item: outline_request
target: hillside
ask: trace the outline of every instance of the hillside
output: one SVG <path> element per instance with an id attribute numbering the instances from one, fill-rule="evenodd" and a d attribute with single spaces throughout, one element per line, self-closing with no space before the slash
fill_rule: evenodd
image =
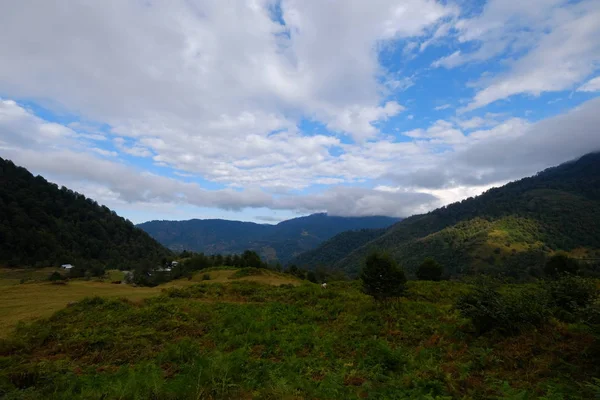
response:
<path id="1" fill-rule="evenodd" d="M 48 318 L 19 326 L 0 342 L 0 398 L 13 399 L 364 399 L 594 399 L 600 392 L 600 386 L 594 380 L 600 372 L 597 339 L 586 325 L 552 320 L 507 337 L 494 332 L 478 336 L 468 320 L 453 306 L 462 295 L 473 291 L 471 286 L 461 282 L 408 282 L 406 296 L 384 307 L 363 294 L 356 282 L 332 282 L 326 290 L 311 283 L 270 285 L 250 281 L 225 279 L 221 282 L 216 278 L 199 284 L 170 287 L 150 299 L 146 288 L 125 287 L 130 292 L 118 295 L 105 291 L 105 297 L 89 297 L 60 310 Z M 93 283 L 83 281 L 61 287 L 34 284 L 39 291 L 55 298 L 54 291 L 78 291 L 79 287 Z M 502 290 L 522 296 L 534 294 L 530 285 L 504 285 Z M 97 286 L 91 293 L 102 294 Z"/>
<path id="2" fill-rule="evenodd" d="M 55 266 L 63 263 L 82 264 L 94 263 L 98 265 L 113 267 L 131 267 L 143 263 L 154 263 L 171 253 L 141 230 L 135 227 L 130 221 L 118 216 L 115 212 L 76 192 L 49 182 L 39 175 L 35 177 L 24 168 L 16 166 L 10 161 L 0 158 L 0 263 L 9 266 Z"/>
<path id="3" fill-rule="evenodd" d="M 357 273 L 363 260 L 369 252 L 375 249 L 390 252 L 412 275 L 424 257 L 433 257 L 443 263 L 448 274 L 464 274 L 472 271 L 503 272 L 516 277 L 527 273 L 535 274 L 545 255 L 552 251 L 563 250 L 588 257 L 600 257 L 600 155 L 595 153 L 556 167 L 550 168 L 531 177 L 510 183 L 500 188 L 494 188 L 477 197 L 464 200 L 422 215 L 415 215 L 392 226 L 374 238 L 368 233 L 352 237 L 352 243 L 347 245 L 348 236 L 338 235 L 317 249 L 292 261 L 309 268 L 322 263 L 322 259 L 329 259 L 329 266 L 341 269 L 353 276 Z M 344 252 L 337 252 L 334 261 L 330 257 L 332 248 L 349 249 Z"/>
<path id="4" fill-rule="evenodd" d="M 314 214 L 308 216 L 291 219 L 273 225 L 215 219 L 207 220 L 194 219 L 186 221 L 151 221 L 137 225 L 158 241 L 173 250 L 191 250 L 209 254 L 218 253 L 240 253 L 247 249 L 255 250 L 264 258 L 268 260 L 277 260 L 284 263 L 302 252 L 313 249 L 326 240 L 341 232 L 365 229 L 374 229 L 388 227 L 399 220 L 387 217 L 346 217 L 330 216 L 326 214 Z"/>

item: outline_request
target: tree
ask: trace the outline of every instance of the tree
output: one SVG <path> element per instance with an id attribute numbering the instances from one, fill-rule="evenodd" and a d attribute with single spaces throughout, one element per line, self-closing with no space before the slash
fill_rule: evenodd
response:
<path id="1" fill-rule="evenodd" d="M 570 257 L 566 253 L 560 252 L 554 255 L 548 259 L 544 268 L 544 271 L 547 276 L 553 277 L 557 277 L 561 275 L 568 274 L 576 274 L 579 268 L 577 261 Z"/>
<path id="2" fill-rule="evenodd" d="M 423 262 L 419 267 L 416 274 L 417 274 L 418 279 L 422 280 L 435 281 L 439 281 L 443 273 L 443 269 L 441 265 L 431 258 L 426 258 Z"/>
<path id="3" fill-rule="evenodd" d="M 53 282 L 57 281 L 61 281 L 65 279 L 60 273 L 55 271 L 49 276 L 48 280 Z"/>
<path id="4" fill-rule="evenodd" d="M 245 267 L 257 268 L 261 268 L 263 265 L 260 256 L 255 252 L 250 250 L 246 250 L 242 255 L 242 259 Z"/>
<path id="5" fill-rule="evenodd" d="M 317 277 L 314 271 L 308 271 L 306 275 L 306 279 L 310 281 L 311 282 L 316 283 L 318 282 Z"/>
<path id="6" fill-rule="evenodd" d="M 404 272 L 390 256 L 386 254 L 372 253 L 366 260 L 360 275 L 363 286 L 363 291 L 377 300 L 382 301 L 392 297 L 397 297 L 401 296 L 404 290 L 404 286 L 406 279 Z"/>

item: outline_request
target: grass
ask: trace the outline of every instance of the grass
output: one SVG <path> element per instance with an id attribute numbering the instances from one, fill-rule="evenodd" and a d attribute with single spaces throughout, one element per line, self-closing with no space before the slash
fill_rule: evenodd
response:
<path id="1" fill-rule="evenodd" d="M 451 306 L 471 286 L 457 282 L 409 282 L 407 298 L 380 306 L 361 293 L 357 282 L 333 282 L 325 289 L 310 283 L 274 286 L 243 280 L 228 279 L 237 271 L 213 270 L 214 279 L 204 284 L 193 282 L 188 286 L 174 284 L 164 290 L 139 288 L 140 298 L 154 290 L 154 296 L 138 301 L 114 298 L 87 298 L 55 313 L 48 319 L 19 325 L 16 331 L 0 344 L 0 397 L 11 399 L 297 399 L 367 398 L 398 399 L 499 399 L 504 398 L 589 399 L 596 393 L 593 378 L 599 374 L 597 343 L 584 328 L 555 322 L 510 338 L 490 334 L 478 337 L 472 334 L 470 326 Z M 505 290 L 519 290 L 515 284 Z M 124 285 L 112 285 L 115 290 Z"/>
<path id="2" fill-rule="evenodd" d="M 216 283 L 231 282 L 231 278 L 237 270 L 227 269 L 213 269 L 208 272 L 212 279 L 208 281 L 202 281 L 203 272 L 195 274 L 191 280 L 183 279 L 177 280 L 152 288 L 109 283 L 122 279 L 122 271 L 109 271 L 107 278 L 102 281 L 98 280 L 71 280 L 65 285 L 54 285 L 46 281 L 48 275 L 57 269 L 51 268 L 46 268 L 42 270 L 0 270 L 0 338 L 6 337 L 19 322 L 32 321 L 41 317 L 48 317 L 57 311 L 71 303 L 79 301 L 86 297 L 97 296 L 112 298 L 123 298 L 133 301 L 137 301 L 160 294 L 163 289 L 174 287 L 183 287 L 201 283 Z M 263 275 L 257 276 L 249 276 L 238 279 L 244 281 L 255 281 L 273 285 L 288 284 L 298 285 L 299 280 L 283 274 L 269 271 L 265 271 Z M 20 284 L 21 279 L 29 279 L 28 283 Z"/>

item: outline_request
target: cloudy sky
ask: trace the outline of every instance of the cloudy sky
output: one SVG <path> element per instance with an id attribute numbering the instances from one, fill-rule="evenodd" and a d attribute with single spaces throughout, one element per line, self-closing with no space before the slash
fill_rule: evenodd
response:
<path id="1" fill-rule="evenodd" d="M 95 1 L 0 0 L 0 156 L 93 198 L 135 222 L 153 219 L 222 218 L 272 222 L 303 214 L 324 211 L 338 215 L 382 215 L 407 216 L 464 198 L 600 148 L 600 0 L 445 0 L 117 0 Z"/>

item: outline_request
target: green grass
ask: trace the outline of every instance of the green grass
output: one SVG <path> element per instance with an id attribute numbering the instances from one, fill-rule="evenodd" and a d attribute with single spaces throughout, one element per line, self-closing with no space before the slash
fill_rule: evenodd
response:
<path id="1" fill-rule="evenodd" d="M 297 285 L 299 280 L 290 276 L 266 270 L 261 276 L 248 276 L 238 279 L 231 277 L 236 273 L 236 269 L 212 269 L 207 272 L 212 278 L 208 281 L 202 281 L 203 271 L 194 275 L 191 280 L 181 279 L 164 284 L 154 288 L 146 287 L 135 287 L 124 284 L 112 284 L 113 281 L 122 280 L 122 272 L 113 270 L 107 272 L 107 276 L 103 279 L 84 280 L 80 279 L 71 280 L 65 285 L 53 285 L 46 279 L 56 268 L 46 268 L 41 270 L 29 269 L 0 269 L 0 338 L 7 336 L 20 321 L 31 321 L 41 317 L 48 317 L 57 311 L 71 303 L 79 301 L 86 297 L 95 296 L 114 298 L 125 298 L 133 301 L 137 301 L 160 294 L 163 289 L 174 287 L 183 287 L 201 283 L 218 283 L 231 282 L 232 280 L 253 281 L 273 285 L 290 284 Z M 21 280 L 26 280 L 22 285 Z"/>
<path id="2" fill-rule="evenodd" d="M 384 399 L 590 398 L 595 392 L 592 378 L 600 372 L 597 364 L 598 350 L 591 335 L 581 327 L 552 322 L 544 327 L 507 338 L 492 334 L 475 337 L 468 323 L 451 306 L 471 286 L 457 282 L 409 282 L 407 298 L 380 306 L 361 293 L 357 282 L 333 282 L 325 289 L 313 284 L 275 286 L 220 277 L 229 281 L 170 288 L 140 302 L 118 299 L 88 298 L 57 312 L 48 319 L 20 325 L 8 339 L 0 343 L 0 398 L 17 399 L 343 399 L 363 398 Z M 519 290 L 516 285 L 505 290 Z"/>

